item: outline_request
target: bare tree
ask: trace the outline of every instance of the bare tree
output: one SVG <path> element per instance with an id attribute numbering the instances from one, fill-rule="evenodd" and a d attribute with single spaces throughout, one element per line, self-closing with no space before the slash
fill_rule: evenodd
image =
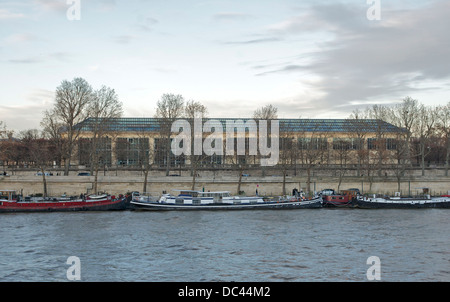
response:
<path id="1" fill-rule="evenodd" d="M 3 139 L 8 138 L 11 134 L 12 136 L 12 132 L 7 130 L 6 124 L 2 121 L 0 121 L 0 139 Z"/>
<path id="2" fill-rule="evenodd" d="M 8 130 L 6 126 L 3 121 L 0 121 L 0 159 L 3 163 L 3 167 L 8 160 L 9 159 L 7 150 L 9 143 L 9 142 L 12 138 L 13 132 Z"/>
<path id="3" fill-rule="evenodd" d="M 374 105 L 367 109 L 367 116 L 372 119 L 375 126 L 375 138 L 368 138 L 368 149 L 376 154 L 377 162 L 378 177 L 382 175 L 383 164 L 387 158 L 386 141 L 386 135 L 387 129 L 384 121 L 386 121 L 391 113 L 389 109 L 385 106 L 379 105 Z M 370 156 L 371 151 L 368 155 Z"/>
<path id="4" fill-rule="evenodd" d="M 401 192 L 401 182 L 405 174 L 406 170 L 408 166 L 407 161 L 409 155 L 407 151 L 410 147 L 405 138 L 406 134 L 402 131 L 394 133 L 395 137 L 393 138 L 389 138 L 390 148 L 389 157 L 391 160 L 390 169 L 393 173 L 396 178 L 397 182 L 397 191 Z"/>
<path id="5" fill-rule="evenodd" d="M 22 131 L 19 135 L 23 144 L 26 149 L 26 154 L 24 157 L 28 163 L 33 164 L 38 167 L 40 171 L 42 176 L 43 190 L 43 197 L 47 197 L 48 193 L 46 175 L 45 169 L 51 160 L 53 154 L 50 141 L 42 136 L 37 129 L 31 129 L 29 130 Z"/>
<path id="6" fill-rule="evenodd" d="M 319 132 L 316 125 L 313 124 L 309 125 L 307 120 L 304 120 L 305 125 L 305 129 L 309 129 L 311 130 L 301 132 L 298 140 L 299 158 L 303 168 L 306 170 L 307 178 L 307 187 L 306 189 L 309 195 L 311 195 L 311 177 L 315 167 L 320 164 L 324 162 L 326 153 L 327 155 L 328 145 L 327 138 L 323 132 Z"/>
<path id="7" fill-rule="evenodd" d="M 190 100 L 186 103 L 184 116 L 187 118 L 190 123 L 191 127 L 191 150 L 194 150 L 194 142 L 195 144 L 194 135 L 194 126 L 193 128 L 195 118 L 200 118 L 202 119 L 207 117 L 208 111 L 206 106 L 197 101 Z M 192 152 L 189 157 L 191 170 L 192 182 L 191 190 L 195 190 L 197 171 L 198 167 L 201 162 L 205 157 L 204 154 L 199 155 Z"/>
<path id="8" fill-rule="evenodd" d="M 437 130 L 439 131 L 440 135 L 445 142 L 445 148 L 446 152 L 445 161 L 445 176 L 449 175 L 448 170 L 449 172 L 450 158 L 450 103 L 449 101 L 446 105 L 442 105 L 438 107 L 437 112 Z"/>
<path id="9" fill-rule="evenodd" d="M 164 138 L 166 140 L 165 144 L 166 160 L 166 176 L 169 175 L 171 160 L 170 161 L 171 145 L 171 126 L 176 119 L 181 118 L 185 110 L 184 105 L 184 99 L 181 95 L 169 94 L 163 94 L 161 98 L 157 104 L 157 108 L 156 117 L 161 119 L 161 134 Z"/>
<path id="10" fill-rule="evenodd" d="M 54 159 L 57 165 L 61 167 L 61 163 L 63 154 L 63 148 L 65 141 L 62 134 L 63 130 L 63 126 L 56 115 L 54 110 L 51 111 L 45 110 L 43 119 L 40 124 L 43 129 L 42 131 L 42 135 L 50 140 L 55 148 L 55 155 Z"/>
<path id="11" fill-rule="evenodd" d="M 408 165 L 411 165 L 411 153 L 410 148 L 411 140 L 413 133 L 413 127 L 417 121 L 419 109 L 419 101 L 408 96 L 403 99 L 401 103 L 393 107 L 385 118 L 384 120 L 388 120 L 397 126 L 402 128 L 406 131 L 405 134 L 405 155 L 402 160 Z"/>
<path id="12" fill-rule="evenodd" d="M 107 137 L 104 136 L 113 131 L 110 126 L 114 119 L 121 117 L 123 113 L 122 104 L 119 100 L 115 90 L 108 87 L 104 86 L 93 93 L 91 102 L 88 104 L 89 124 L 90 132 L 92 135 L 90 142 L 90 150 L 91 174 L 95 173 L 93 189 L 97 194 L 98 174 L 100 160 L 104 155 L 103 149 L 106 144 Z"/>
<path id="13" fill-rule="evenodd" d="M 255 110 L 253 114 L 253 118 L 255 119 L 266 120 L 276 119 L 278 118 L 278 114 L 277 113 L 278 109 L 274 106 L 271 104 L 264 106 Z"/>
<path id="14" fill-rule="evenodd" d="M 255 110 L 253 114 L 253 119 L 258 120 L 274 120 L 278 119 L 278 108 L 272 105 L 273 104 L 269 104 Z M 264 177 L 266 172 L 266 167 L 263 165 L 261 165 L 261 170 L 263 178 Z M 257 155 L 259 162 L 261 159 L 261 154 Z M 294 161 L 294 165 L 296 164 Z M 289 153 L 292 154 L 292 152 Z"/>
<path id="15" fill-rule="evenodd" d="M 339 178 L 337 190 L 340 191 L 340 187 L 342 183 L 343 179 L 345 175 L 348 171 L 347 165 L 351 157 L 350 153 L 353 145 L 349 139 L 345 138 L 338 138 L 333 140 L 333 145 L 332 145 L 335 157 L 334 162 L 338 164 L 337 170 L 335 168 L 335 173 Z"/>
<path id="16" fill-rule="evenodd" d="M 154 159 L 154 146 L 150 145 L 150 141 L 144 124 L 139 130 L 138 133 L 138 143 L 139 153 L 138 158 L 139 164 L 144 175 L 143 190 L 142 192 L 144 193 L 148 192 L 147 188 L 148 184 L 148 177 L 153 159 Z"/>
<path id="17" fill-rule="evenodd" d="M 64 175 L 68 175 L 69 173 L 70 164 L 76 141 L 78 139 L 80 132 L 80 128 L 75 126 L 87 118 L 88 114 L 87 108 L 92 99 L 92 89 L 88 82 L 81 78 L 74 78 L 71 82 L 64 80 L 56 89 L 56 94 L 55 103 L 53 108 L 49 115 L 53 116 L 58 118 L 54 122 L 62 125 L 66 134 L 66 138 L 62 150 L 62 154 L 65 165 L 64 170 Z"/>
<path id="18" fill-rule="evenodd" d="M 437 108 L 429 107 L 421 104 L 418 111 L 417 120 L 413 128 L 415 136 L 418 141 L 419 149 L 418 155 L 420 156 L 420 164 L 422 172 L 422 176 L 426 175 L 425 174 L 425 158 L 430 152 L 430 141 L 433 135 L 435 130 L 435 126 L 437 115 Z"/>
<path id="19" fill-rule="evenodd" d="M 292 132 L 285 128 L 284 128 L 280 135 L 280 153 L 279 158 L 278 165 L 281 169 L 283 175 L 282 188 L 282 195 L 286 195 L 286 178 L 289 168 L 293 166 L 294 157 L 297 153 L 296 154 L 297 145 L 294 138 L 292 136 Z"/>
<path id="20" fill-rule="evenodd" d="M 364 148 L 366 138 L 369 130 L 369 126 L 366 118 L 367 118 L 366 114 L 358 110 L 354 110 L 348 118 L 346 122 L 347 131 L 352 137 L 354 141 L 354 146 L 356 150 L 357 160 L 357 174 L 359 177 L 362 173 L 361 171 L 364 160 L 368 153 L 365 147 Z"/>
<path id="21" fill-rule="evenodd" d="M 24 146 L 22 142 L 16 138 L 12 136 L 13 132 L 11 132 L 9 136 L 1 141 L 1 146 L 0 153 L 2 161 L 4 166 L 13 163 L 14 167 L 15 166 L 19 165 L 19 162 L 24 160 L 26 151 Z"/>

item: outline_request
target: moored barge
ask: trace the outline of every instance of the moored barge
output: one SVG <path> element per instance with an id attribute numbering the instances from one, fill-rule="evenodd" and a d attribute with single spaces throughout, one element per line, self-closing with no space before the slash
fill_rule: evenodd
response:
<path id="1" fill-rule="evenodd" d="M 64 197 L 58 198 L 48 198 L 40 200 L 23 200 L 13 191 L 0 191 L 1 196 L 0 199 L 0 213 L 15 212 L 41 212 L 84 211 L 98 211 L 121 210 L 126 209 L 127 203 L 126 197 L 122 196 L 117 197 L 109 195 L 95 196 L 90 196 L 80 198 L 72 199 Z"/>
<path id="2" fill-rule="evenodd" d="M 323 200 L 323 207 L 339 207 L 352 208 L 356 206 L 356 203 L 357 197 L 359 193 L 354 191 L 355 190 L 345 190 L 340 194 L 336 194 L 324 195 L 322 196 Z"/>
<path id="3" fill-rule="evenodd" d="M 356 203 L 357 208 L 373 209 L 409 209 L 432 208 L 450 208 L 450 197 L 443 196 L 439 197 L 432 197 L 428 196 L 416 197 L 398 197 L 400 196 L 392 197 L 361 197 L 357 198 Z"/>
<path id="4" fill-rule="evenodd" d="M 308 200 L 300 198 L 293 198 L 273 200 L 265 200 L 259 196 L 248 197 L 231 196 L 228 191 L 216 192 L 206 192 L 182 190 L 179 195 L 163 195 L 158 201 L 140 201 L 133 199 L 130 203 L 135 210 L 223 210 L 244 210 L 267 209 L 289 209 L 312 208 L 320 208 L 323 200 L 319 197 Z"/>

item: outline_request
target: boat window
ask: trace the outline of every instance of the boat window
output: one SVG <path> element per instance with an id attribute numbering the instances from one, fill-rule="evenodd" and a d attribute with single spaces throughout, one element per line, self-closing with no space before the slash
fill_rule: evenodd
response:
<path id="1" fill-rule="evenodd" d="M 184 204 L 184 199 L 180 198 L 176 198 L 175 203 L 178 204 Z"/>
<path id="2" fill-rule="evenodd" d="M 180 191 L 179 197 L 180 196 L 189 196 L 196 197 L 198 196 L 198 192 L 192 191 Z"/>

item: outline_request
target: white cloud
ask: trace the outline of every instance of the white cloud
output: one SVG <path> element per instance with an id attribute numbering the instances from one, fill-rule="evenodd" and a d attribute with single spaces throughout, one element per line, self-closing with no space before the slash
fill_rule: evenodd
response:
<path id="1" fill-rule="evenodd" d="M 29 129 L 40 129 L 40 123 L 43 117 L 42 113 L 46 110 L 51 108 L 54 100 L 54 92 L 42 89 L 34 89 L 24 95 L 26 102 L 25 104 L 5 105 L 0 106 L 0 113 L 1 121 L 5 122 L 7 128 L 16 132 Z"/>
<path id="2" fill-rule="evenodd" d="M 24 14 L 20 13 L 18 13 L 12 12 L 6 9 L 0 9 L 0 21 L 3 20 L 9 20 L 13 19 L 24 18 L 25 16 Z"/>
<path id="3" fill-rule="evenodd" d="M 253 17 L 252 15 L 244 13 L 236 12 L 222 12 L 213 15 L 213 19 L 219 21 L 239 21 L 246 20 Z"/>
<path id="4" fill-rule="evenodd" d="M 113 37 L 114 42 L 120 44 L 129 44 L 134 38 L 135 40 L 135 36 L 131 35 L 124 34 L 126 35 L 121 35 Z"/>
<path id="5" fill-rule="evenodd" d="M 4 39 L 6 43 L 11 44 L 16 44 L 30 42 L 42 40 L 42 39 L 35 35 L 30 33 L 16 33 L 10 35 Z"/>
<path id="6" fill-rule="evenodd" d="M 268 27 L 268 33 L 272 35 L 276 33 L 280 36 L 295 36 L 314 33 L 328 33 L 332 38 L 321 43 L 319 49 L 307 64 L 299 64 L 296 60 L 268 68 L 259 67 L 257 75 L 295 74 L 312 73 L 320 79 L 308 85 L 313 89 L 323 94 L 318 98 L 310 98 L 318 111 L 328 111 L 338 107 L 350 107 L 356 103 L 370 103 L 376 100 L 397 102 L 398 97 L 429 90 L 440 90 L 435 86 L 419 85 L 428 81 L 443 82 L 450 80 L 450 60 L 448 60 L 448 49 L 450 49 L 450 37 L 448 30 L 450 23 L 448 16 L 450 5 L 449 1 L 435 1 L 421 8 L 401 9 L 391 9 L 384 5 L 382 20 L 377 22 L 367 20 L 363 11 L 353 4 L 334 3 L 323 5 L 315 5 L 300 16 L 292 17 Z"/>
<path id="7" fill-rule="evenodd" d="M 65 12 L 70 7 L 70 3 L 68 5 L 66 0 L 35 0 L 35 3 L 41 8 L 47 11 Z"/>

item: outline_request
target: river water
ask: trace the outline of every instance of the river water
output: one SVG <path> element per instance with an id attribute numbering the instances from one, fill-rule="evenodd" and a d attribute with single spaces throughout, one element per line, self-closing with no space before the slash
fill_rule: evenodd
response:
<path id="1" fill-rule="evenodd" d="M 141 212 L 137 211 L 5 214 L 0 215 L 1 246 L 0 251 L 0 281 L 68 281 L 67 272 L 74 267 L 75 262 L 66 262 L 71 255 L 79 258 L 79 264 L 76 268 L 81 281 L 225 281 L 250 282 L 323 281 L 368 281 L 367 272 L 375 262 L 366 263 L 370 256 L 379 257 L 379 280 L 384 281 L 450 281 L 450 211 L 445 209 L 398 210 L 322 209 L 288 210 L 167 212 Z"/>

